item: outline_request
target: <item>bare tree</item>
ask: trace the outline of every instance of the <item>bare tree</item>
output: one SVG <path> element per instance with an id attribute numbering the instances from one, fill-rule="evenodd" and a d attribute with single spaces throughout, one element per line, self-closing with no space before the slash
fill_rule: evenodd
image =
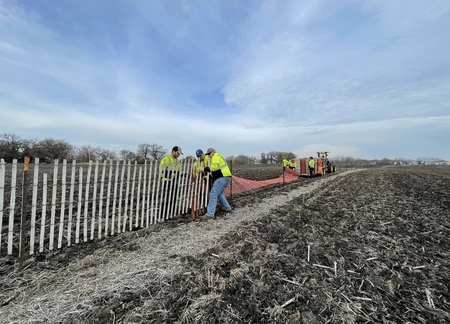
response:
<path id="1" fill-rule="evenodd" d="M 32 149 L 33 155 L 37 157 L 48 158 L 52 160 L 57 159 L 67 159 L 69 156 L 72 149 L 72 145 L 67 142 L 63 140 L 57 140 L 52 138 L 48 138 L 43 140 L 36 143 L 35 144 Z"/>
<path id="2" fill-rule="evenodd" d="M 163 156 L 167 154 L 167 150 L 165 149 L 161 146 L 156 144 L 153 144 L 149 146 L 149 158 L 154 159 L 152 160 L 156 161 L 160 160 Z"/>
<path id="3" fill-rule="evenodd" d="M 265 153 L 261 153 L 261 157 L 260 162 L 262 164 L 267 164 L 266 154 Z"/>
<path id="4" fill-rule="evenodd" d="M 68 154 L 67 160 L 72 161 L 76 159 L 78 151 L 79 151 L 79 148 L 77 146 L 73 145 L 71 145 L 71 148 Z"/>
<path id="5" fill-rule="evenodd" d="M 100 148 L 98 147 L 94 147 L 90 145 L 84 145 L 86 146 L 81 146 L 78 150 L 76 157 L 76 161 L 83 162 L 96 161 Z"/>
<path id="6" fill-rule="evenodd" d="M 234 159 L 234 163 L 239 164 L 254 164 L 256 159 L 255 157 L 251 157 L 243 155 L 239 155 Z"/>
<path id="7" fill-rule="evenodd" d="M 6 162 L 10 162 L 14 159 L 20 159 L 25 149 L 24 145 L 24 141 L 17 135 L 10 133 L 5 133 L 0 136 L 0 154 L 1 158 L 5 159 Z"/>
<path id="8" fill-rule="evenodd" d="M 118 157 L 117 153 L 115 151 L 101 148 L 99 148 L 98 155 L 99 159 L 104 161 L 109 160 L 116 160 Z"/>
<path id="9" fill-rule="evenodd" d="M 137 155 L 138 159 L 142 159 L 146 160 L 149 157 L 151 148 L 149 147 L 152 145 L 148 144 L 139 144 L 136 151 L 136 157 Z"/>
<path id="10" fill-rule="evenodd" d="M 271 151 L 266 154 L 266 158 L 267 164 L 273 164 L 282 163 L 283 158 L 290 159 L 296 158 L 296 156 L 294 153 L 290 152 Z"/>
<path id="11" fill-rule="evenodd" d="M 121 150 L 119 154 L 119 155 L 121 159 L 126 161 L 131 160 L 135 160 L 136 158 L 136 154 L 134 152 L 127 150 Z"/>

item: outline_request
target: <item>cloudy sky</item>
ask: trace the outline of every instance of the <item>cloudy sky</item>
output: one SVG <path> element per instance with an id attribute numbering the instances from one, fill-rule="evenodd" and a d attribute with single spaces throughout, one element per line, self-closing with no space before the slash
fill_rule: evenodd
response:
<path id="1" fill-rule="evenodd" d="M 262 152 L 277 151 L 293 152 L 300 157 L 309 156 L 320 150 L 331 151 L 330 156 L 348 156 L 366 159 L 436 157 L 450 160 L 450 1 L 446 0 L 334 0 L 102 0 L 90 1 L 68 0 L 0 0 L 0 133 L 13 133 L 24 139 L 61 139 L 75 145 L 92 145 L 114 150 L 135 150 L 140 143 L 158 144 L 167 149 L 179 144 L 187 154 L 194 154 L 195 149 L 212 147 L 227 156 L 243 154 L 258 157 Z"/>

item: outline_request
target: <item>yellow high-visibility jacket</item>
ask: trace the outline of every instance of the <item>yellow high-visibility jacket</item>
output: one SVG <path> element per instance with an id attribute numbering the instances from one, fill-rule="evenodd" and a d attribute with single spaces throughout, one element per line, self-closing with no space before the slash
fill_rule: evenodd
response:
<path id="1" fill-rule="evenodd" d="M 208 172 L 210 171 L 213 179 L 217 179 L 223 177 L 231 177 L 232 175 L 227 163 L 225 159 L 222 155 L 217 152 L 215 152 L 211 159 L 210 166 L 204 169 Z"/>
<path id="2" fill-rule="evenodd" d="M 314 168 L 315 166 L 315 160 L 314 159 L 310 159 L 308 163 L 309 167 L 310 168 Z"/>
<path id="3" fill-rule="evenodd" d="M 197 171 L 198 167 L 202 167 L 204 168 L 208 166 L 209 158 L 206 154 L 202 160 L 200 157 L 195 160 L 193 165 L 192 174 L 195 177 L 201 172 Z"/>
<path id="4" fill-rule="evenodd" d="M 297 166 L 297 162 L 296 164 L 295 158 L 293 163 L 291 159 L 289 162 L 289 166 L 291 169 L 295 169 Z"/>
<path id="5" fill-rule="evenodd" d="M 172 154 L 168 154 L 161 159 L 160 164 L 160 177 L 164 180 L 170 180 L 177 174 L 181 171 L 181 164 Z"/>

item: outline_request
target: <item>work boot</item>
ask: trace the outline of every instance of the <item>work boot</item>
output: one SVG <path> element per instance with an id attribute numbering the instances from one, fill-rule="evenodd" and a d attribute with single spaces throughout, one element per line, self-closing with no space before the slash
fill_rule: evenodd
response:
<path id="1" fill-rule="evenodd" d="M 228 213 L 232 211 L 232 208 L 228 209 L 226 209 L 222 207 L 221 210 L 222 211 L 226 213 Z"/>
<path id="2" fill-rule="evenodd" d="M 203 221 L 214 220 L 215 218 L 214 216 L 202 215 L 204 216 L 200 216 L 199 219 Z"/>

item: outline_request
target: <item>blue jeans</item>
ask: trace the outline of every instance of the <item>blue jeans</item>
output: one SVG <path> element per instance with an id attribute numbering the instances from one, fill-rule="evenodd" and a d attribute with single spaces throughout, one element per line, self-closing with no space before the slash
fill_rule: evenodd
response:
<path id="1" fill-rule="evenodd" d="M 231 209 L 231 207 L 223 194 L 224 191 L 231 181 L 231 177 L 222 177 L 215 180 L 212 188 L 210 192 L 210 198 L 208 203 L 206 216 L 214 217 L 217 203 L 217 200 L 219 200 L 223 208 L 227 210 Z"/>

